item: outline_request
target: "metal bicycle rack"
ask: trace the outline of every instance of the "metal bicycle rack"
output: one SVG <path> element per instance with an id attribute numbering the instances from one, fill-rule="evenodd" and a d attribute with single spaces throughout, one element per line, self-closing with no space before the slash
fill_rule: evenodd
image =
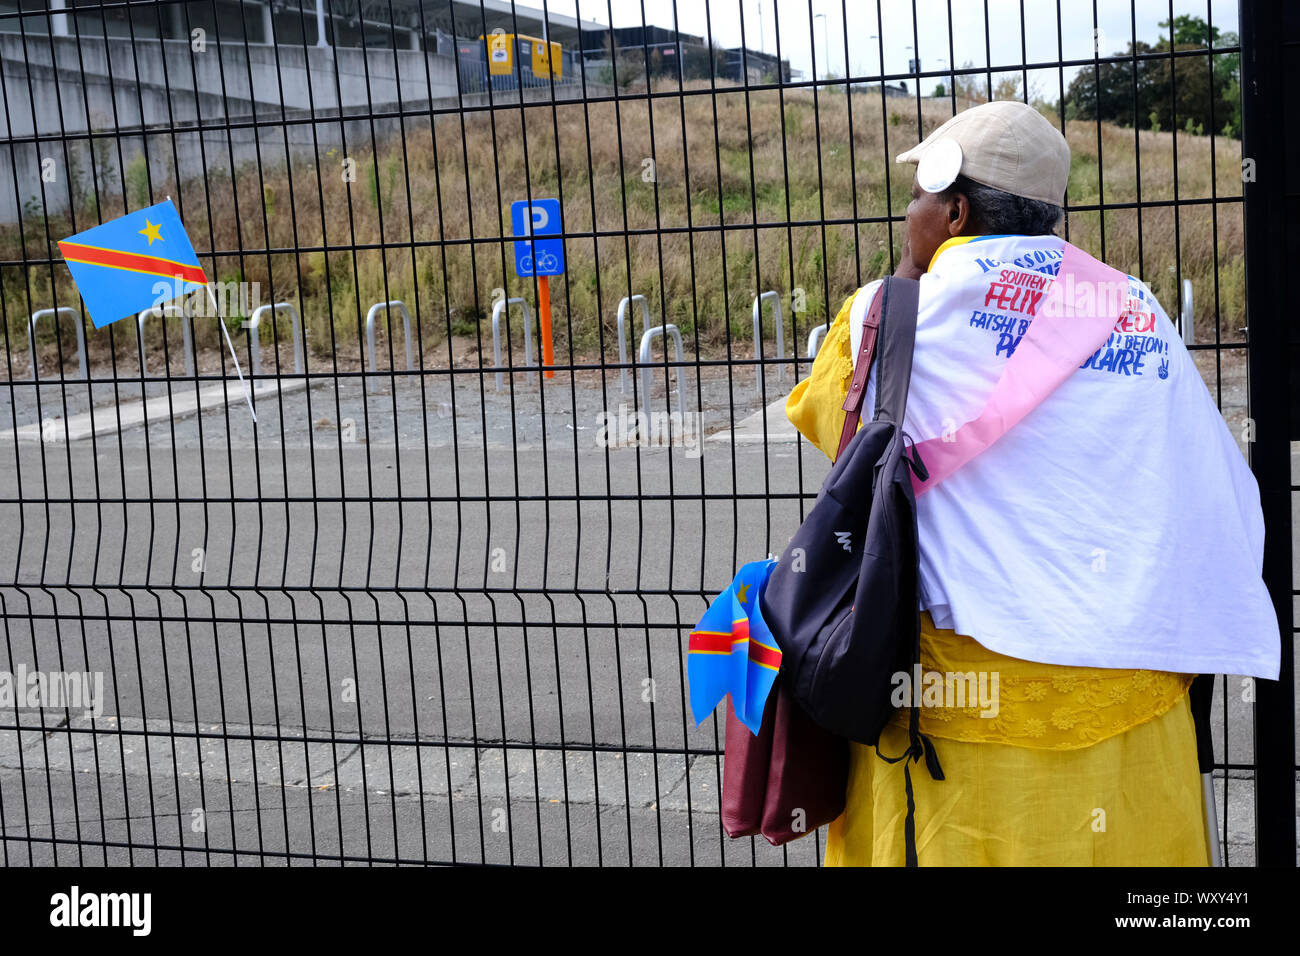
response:
<path id="1" fill-rule="evenodd" d="M 620 370 L 620 389 L 625 395 L 628 391 L 627 365 L 628 361 L 626 345 L 626 311 L 629 304 L 639 304 L 643 319 L 643 327 L 649 329 L 651 321 L 648 302 L 645 296 L 637 294 L 629 297 L 624 297 L 619 303 L 617 315 L 617 332 L 619 352 Z"/>
<path id="2" fill-rule="evenodd" d="M 404 304 L 399 299 L 373 304 L 367 312 L 365 323 L 369 369 L 371 373 L 377 372 L 376 361 L 374 322 L 376 317 L 381 310 L 388 312 L 395 310 L 400 312 L 403 320 L 405 344 L 406 365 L 408 371 L 415 371 L 412 348 L 410 315 Z M 366 392 L 374 391 L 375 383 L 374 374 L 367 378 Z M 389 321 L 390 339 L 391 337 L 391 316 Z"/>
<path id="3" fill-rule="evenodd" d="M 828 328 L 828 325 L 819 325 L 811 330 L 808 340 L 807 349 L 807 357 L 814 360 L 818 353 Z"/>
<path id="4" fill-rule="evenodd" d="M 672 323 L 647 329 L 642 336 L 639 349 L 639 360 L 644 404 L 648 407 L 653 382 L 652 375 L 655 367 L 651 362 L 650 350 L 653 338 L 665 336 L 670 337 L 673 343 L 674 358 L 677 368 L 678 411 L 684 416 L 687 409 L 687 393 L 683 362 L 684 355 L 682 338 L 678 327 Z M 670 410 L 672 401 L 668 400 Z"/>
<path id="5" fill-rule="evenodd" d="M 31 314 L 29 321 L 29 344 L 32 368 L 32 380 L 37 382 L 39 377 L 34 332 L 36 323 L 43 317 L 52 315 L 56 317 L 56 333 L 57 331 L 57 315 L 67 313 L 73 317 L 75 326 L 78 349 L 79 375 L 82 380 L 88 379 L 85 331 L 78 312 L 71 307 L 64 306 L 39 310 Z"/>
<path id="6" fill-rule="evenodd" d="M 304 374 L 302 349 L 304 344 L 299 313 L 295 306 L 288 302 L 279 302 L 258 307 L 247 321 L 246 326 L 250 332 L 251 374 L 255 376 L 261 374 L 262 368 L 260 343 L 258 331 L 263 315 L 269 312 L 273 315 L 280 311 L 288 311 L 291 321 L 295 374 Z"/>
<path id="7" fill-rule="evenodd" d="M 756 388 L 759 395 L 763 396 L 763 383 L 764 375 L 762 362 L 760 333 L 761 329 L 762 302 L 769 299 L 773 300 L 773 313 L 775 321 L 778 360 L 785 359 L 783 325 L 779 292 L 769 290 L 762 293 L 753 300 L 753 327 L 756 368 Z M 778 364 L 778 383 L 784 383 L 784 364 Z"/>
<path id="8" fill-rule="evenodd" d="M 180 307 L 174 305 L 154 306 L 138 314 L 137 321 L 137 332 L 141 374 L 142 379 L 148 377 L 143 331 L 145 320 L 153 316 L 164 318 L 170 314 L 182 317 L 185 378 L 195 378 L 194 353 L 188 312 Z M 163 378 L 170 376 L 165 369 Z"/>
<path id="9" fill-rule="evenodd" d="M 520 306 L 524 316 L 525 358 L 525 368 L 531 368 L 533 362 L 532 315 L 531 307 L 525 299 L 516 297 L 497 301 L 493 308 L 492 321 L 493 350 L 496 381 L 496 390 L 501 391 L 503 383 L 500 340 L 500 321 L 503 314 L 508 315 L 509 306 L 516 304 Z M 530 380 L 535 378 L 535 373 L 529 373 Z"/>

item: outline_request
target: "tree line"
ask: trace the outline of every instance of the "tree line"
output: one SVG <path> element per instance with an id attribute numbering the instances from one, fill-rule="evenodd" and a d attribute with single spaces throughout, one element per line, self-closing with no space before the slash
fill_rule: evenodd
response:
<path id="1" fill-rule="evenodd" d="M 1154 46 L 1143 41 L 1130 41 L 1126 51 L 1113 55 L 1139 59 L 1101 63 L 1095 68 L 1083 68 L 1069 85 L 1066 96 L 1066 119 L 1098 119 L 1154 132 L 1177 129 L 1198 135 L 1210 133 L 1239 139 L 1241 128 L 1240 53 L 1215 53 L 1214 49 L 1237 46 L 1240 40 L 1234 32 L 1222 32 L 1194 15 L 1180 15 L 1159 24 L 1165 34 Z M 1206 50 L 1206 55 L 1188 57 L 1158 56 L 1186 50 Z"/>

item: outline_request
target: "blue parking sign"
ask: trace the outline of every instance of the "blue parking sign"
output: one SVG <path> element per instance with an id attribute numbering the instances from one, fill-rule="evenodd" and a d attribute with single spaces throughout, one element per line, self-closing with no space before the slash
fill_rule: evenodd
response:
<path id="1" fill-rule="evenodd" d="M 545 239 L 539 237 L 561 234 L 562 230 L 560 202 L 556 199 L 534 199 L 513 202 L 511 206 L 512 232 L 516 239 L 514 246 L 516 272 L 519 277 L 546 276 L 563 274 L 565 268 L 563 240 L 559 238 Z"/>

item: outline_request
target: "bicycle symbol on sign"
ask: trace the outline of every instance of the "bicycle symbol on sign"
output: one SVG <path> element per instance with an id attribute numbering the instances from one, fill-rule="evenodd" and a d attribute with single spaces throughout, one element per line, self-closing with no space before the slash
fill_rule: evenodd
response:
<path id="1" fill-rule="evenodd" d="M 558 261 L 555 256 L 547 252 L 541 252 L 537 258 L 537 271 L 544 273 L 548 273 L 554 271 L 558 265 Z M 520 260 L 520 267 L 527 272 L 531 272 L 535 271 L 533 265 L 533 257 L 530 255 L 525 255 Z"/>

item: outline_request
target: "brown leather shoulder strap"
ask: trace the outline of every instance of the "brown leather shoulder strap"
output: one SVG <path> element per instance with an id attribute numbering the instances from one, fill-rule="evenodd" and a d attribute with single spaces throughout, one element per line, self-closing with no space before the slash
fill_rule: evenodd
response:
<path id="1" fill-rule="evenodd" d="M 878 337 L 885 284 L 889 281 L 887 277 L 878 288 L 866 316 L 852 381 L 842 407 L 846 413 L 836 457 L 842 454 L 856 432 L 861 413 L 867 381 Z"/>

